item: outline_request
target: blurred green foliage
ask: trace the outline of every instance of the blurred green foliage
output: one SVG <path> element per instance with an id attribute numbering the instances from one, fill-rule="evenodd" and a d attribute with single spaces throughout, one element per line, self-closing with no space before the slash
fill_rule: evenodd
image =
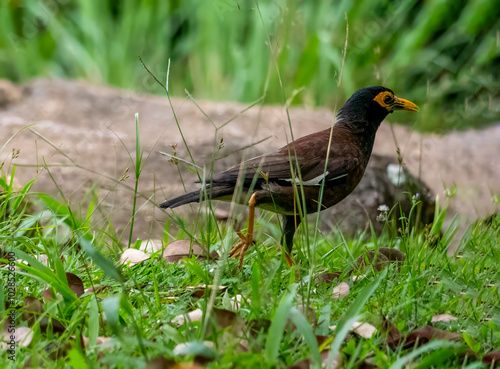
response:
<path id="1" fill-rule="evenodd" d="M 5 0 L 0 3 L 0 77 L 21 81 L 38 76 L 54 76 L 68 78 L 83 78 L 95 83 L 109 84 L 144 92 L 161 93 L 161 89 L 144 70 L 136 56 L 141 56 L 159 80 L 165 80 L 168 60 L 171 59 L 169 82 L 171 94 L 183 96 L 185 88 L 198 98 L 249 102 L 265 95 L 265 102 L 281 104 L 287 99 L 293 104 L 319 105 L 337 108 L 357 89 L 369 85 L 382 84 L 391 88 L 399 95 L 415 102 L 422 108 L 416 128 L 439 131 L 480 125 L 500 120 L 500 5 L 498 0 L 399 0 L 320 0 L 316 1 L 284 0 L 122 0 Z"/>

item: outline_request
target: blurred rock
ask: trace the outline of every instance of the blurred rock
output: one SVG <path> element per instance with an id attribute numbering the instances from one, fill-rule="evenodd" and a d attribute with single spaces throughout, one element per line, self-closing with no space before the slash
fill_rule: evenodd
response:
<path id="1" fill-rule="evenodd" d="M 22 100 L 23 94 L 23 87 L 15 84 L 7 80 L 0 79 L 0 108 L 4 108 L 10 105 L 17 103 Z"/>

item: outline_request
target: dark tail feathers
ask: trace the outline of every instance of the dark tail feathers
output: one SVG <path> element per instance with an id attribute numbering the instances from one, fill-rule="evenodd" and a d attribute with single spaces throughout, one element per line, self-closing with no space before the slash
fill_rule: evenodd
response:
<path id="1" fill-rule="evenodd" d="M 197 190 L 174 198 L 166 201 L 160 204 L 159 207 L 164 209 L 173 208 L 186 204 L 200 201 L 200 198 L 203 194 L 202 190 Z M 229 186 L 220 186 L 211 188 L 211 189 L 207 188 L 207 195 L 211 194 L 212 199 L 215 200 L 220 197 L 232 195 L 235 187 Z"/>
<path id="2" fill-rule="evenodd" d="M 198 202 L 200 198 L 200 190 L 196 191 L 194 191 L 174 198 L 166 201 L 160 204 L 159 207 L 164 209 L 171 208 L 175 208 L 179 206 L 193 202 Z"/>

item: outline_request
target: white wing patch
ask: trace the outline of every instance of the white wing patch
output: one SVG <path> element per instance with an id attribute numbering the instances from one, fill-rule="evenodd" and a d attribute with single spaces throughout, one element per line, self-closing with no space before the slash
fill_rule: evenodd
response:
<path id="1" fill-rule="evenodd" d="M 320 185 L 322 180 L 327 176 L 328 176 L 329 172 L 327 170 L 326 172 L 312 179 L 305 181 L 302 182 L 302 185 L 307 186 L 318 186 Z M 301 182 L 299 178 L 295 178 L 295 183 L 297 184 L 301 184 Z M 292 182 L 292 179 L 284 179 L 287 181 Z"/>

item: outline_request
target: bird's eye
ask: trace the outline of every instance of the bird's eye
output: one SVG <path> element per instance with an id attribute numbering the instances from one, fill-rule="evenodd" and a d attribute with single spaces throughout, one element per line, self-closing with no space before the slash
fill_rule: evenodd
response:
<path id="1" fill-rule="evenodd" d="M 388 104 L 392 102 L 393 101 L 393 97 L 390 95 L 386 95 L 383 100 L 384 102 L 384 103 Z"/>

